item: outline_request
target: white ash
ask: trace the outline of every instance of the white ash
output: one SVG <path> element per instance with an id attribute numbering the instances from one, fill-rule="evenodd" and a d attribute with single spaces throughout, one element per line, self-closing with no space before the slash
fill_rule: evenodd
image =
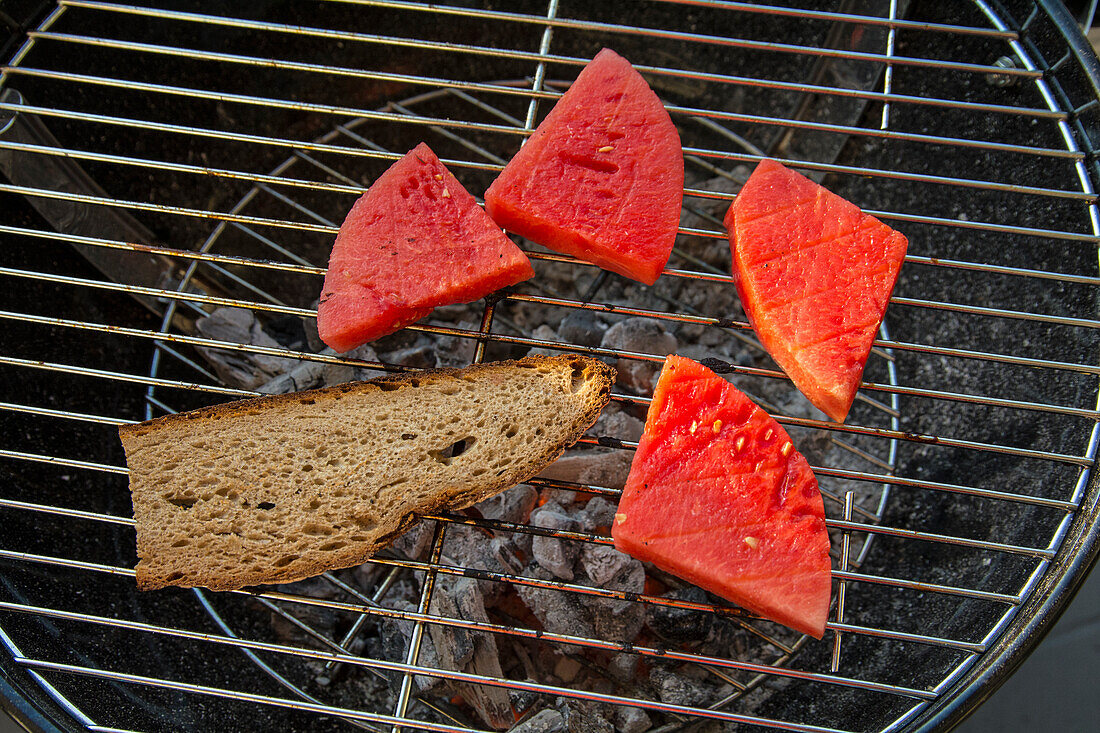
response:
<path id="1" fill-rule="evenodd" d="M 627 318 L 611 326 L 603 336 L 601 346 L 608 349 L 654 355 L 663 357 L 676 352 L 679 346 L 677 338 L 665 330 L 661 322 L 654 319 L 644 318 Z M 617 381 L 619 385 L 638 394 L 651 395 L 656 377 L 660 370 L 660 363 L 639 360 L 632 358 L 619 358 L 615 364 L 618 374 Z"/>

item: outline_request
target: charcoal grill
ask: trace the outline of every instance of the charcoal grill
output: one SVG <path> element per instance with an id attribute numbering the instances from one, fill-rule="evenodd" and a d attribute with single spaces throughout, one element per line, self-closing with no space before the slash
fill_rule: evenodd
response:
<path id="1" fill-rule="evenodd" d="M 1096 557 L 1097 488 L 1090 478 L 1097 442 L 1097 161 L 1100 67 L 1065 8 L 1054 2 L 857 0 L 763 4 L 711 0 L 448 2 L 383 0 L 220 2 L 5 2 L 3 20 L 11 27 L 0 74 L 1 322 L 0 618 L 4 699 L 19 718 L 37 730 L 265 729 L 484 730 L 466 701 L 418 691 L 418 675 L 507 690 L 521 725 L 550 704 L 571 712 L 570 730 L 607 729 L 619 709 L 641 709 L 652 729 L 911 730 L 947 727 L 961 719 L 1020 663 L 1064 607 Z M 610 544 L 606 532 L 557 530 L 466 513 L 435 516 L 423 556 L 387 554 L 368 564 L 364 585 L 332 572 L 309 584 L 220 594 L 176 589 L 139 595 L 133 588 L 134 540 L 118 424 L 254 393 L 212 367 L 211 354 L 384 372 L 420 367 L 414 348 L 399 359 L 327 354 L 309 345 L 308 331 L 330 241 L 349 203 L 398 155 L 425 139 L 478 196 L 588 59 L 603 45 L 620 50 L 649 78 L 682 133 L 688 174 L 683 225 L 674 256 L 656 287 L 646 289 L 527 243 L 537 278 L 478 305 L 474 322 L 437 315 L 406 330 L 402 344 L 430 344 L 437 360 L 484 361 L 540 350 L 591 353 L 623 365 L 658 364 L 662 356 L 567 338 L 538 327 L 584 313 L 606 325 L 647 317 L 755 396 L 800 440 L 812 443 L 834 542 L 836 593 L 825 640 L 802 639 L 714 599 L 680 600 L 649 586 L 640 594 L 449 562 L 442 547 L 460 527 L 501 536 L 551 537 L 578 547 Z M 763 155 L 780 157 L 909 235 L 910 250 L 853 412 L 845 425 L 830 424 L 792 398 L 793 388 L 757 349 L 732 293 L 721 216 L 748 168 Z M 441 582 L 456 577 L 563 594 L 587 605 L 602 598 L 724 623 L 732 640 L 723 655 L 649 635 L 630 641 L 549 631 L 514 609 L 477 621 L 432 609 Z M 433 667 L 420 657 L 426 639 L 439 627 L 490 634 L 538 657 L 571 661 L 573 675 L 534 664 L 526 674 L 487 675 Z M 205 334 L 195 324 L 225 306 L 251 311 L 267 338 L 239 341 Z M 721 692 L 684 702 L 647 683 L 645 669 L 683 669 Z M 370 653 L 363 640 L 386 621 L 410 628 L 407 645 L 389 656 Z M 629 455 L 634 443 L 595 429 L 569 452 Z M 615 500 L 615 486 L 541 477 L 535 487 Z M 645 392 L 619 387 L 612 400 L 625 415 L 645 412 Z M 605 670 L 614 656 L 639 659 L 643 670 L 625 682 Z M 395 604 L 392 589 L 403 583 L 416 594 L 412 607 Z"/>

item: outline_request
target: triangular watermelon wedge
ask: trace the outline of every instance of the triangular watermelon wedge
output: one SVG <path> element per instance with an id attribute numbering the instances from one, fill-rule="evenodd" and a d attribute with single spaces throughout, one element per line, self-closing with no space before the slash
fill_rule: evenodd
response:
<path id="1" fill-rule="evenodd" d="M 858 390 L 865 364 L 905 257 L 907 238 L 818 184 L 772 160 L 762 160 L 744 186 L 725 217 L 733 256 L 733 273 L 744 309 L 763 346 L 810 401 L 836 422 L 843 422 Z"/>
<path id="2" fill-rule="evenodd" d="M 331 254 L 319 304 L 317 324 L 320 338 L 337 352 L 344 352 L 401 328 L 426 316 L 436 306 L 474 301 L 501 288 L 530 278 L 535 274 L 526 256 L 490 219 L 426 144 L 421 143 L 384 172 L 354 205 L 340 228 Z"/>
<path id="3" fill-rule="evenodd" d="M 584 69 L 485 194 L 486 211 L 498 224 L 534 242 L 650 285 L 658 278 L 669 258 L 680 219 L 684 177 L 683 154 L 677 130 L 659 99 L 629 62 L 609 49 L 603 49 Z"/>
<path id="4" fill-rule="evenodd" d="M 670 354 L 661 373 L 611 531 L 616 549 L 655 565 L 766 618 L 821 639 L 824 632 L 831 595 L 831 568 L 822 499 L 816 480 L 805 458 L 795 449 L 783 428 L 735 387 L 698 362 Z"/>

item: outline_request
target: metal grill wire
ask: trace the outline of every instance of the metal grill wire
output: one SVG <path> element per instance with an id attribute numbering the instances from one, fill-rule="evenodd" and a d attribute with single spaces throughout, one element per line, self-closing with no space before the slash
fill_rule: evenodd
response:
<path id="1" fill-rule="evenodd" d="M 900 729 L 918 720 L 995 645 L 1064 554 L 1062 542 L 1081 513 L 1095 448 L 1096 214 L 1086 123 L 1097 99 L 1072 99 L 1058 78 L 1075 73 L 1073 57 L 1026 32 L 1045 12 L 1027 4 L 995 12 L 985 4 L 903 15 L 907 2 L 849 3 L 832 10 L 696 1 L 641 2 L 627 21 L 601 4 L 539 1 L 486 11 L 475 3 L 317 2 L 293 16 L 278 7 L 158 7 L 82 1 L 58 3 L 2 70 L 0 153 L 19 171 L 0 186 L 8 201 L 32 200 L 38 212 L 4 220 L 6 299 L 2 407 L 5 523 L 0 638 L 31 686 L 90 730 L 154 727 L 166 709 L 196 725 L 247 719 L 439 730 L 481 728 L 466 709 L 415 692 L 414 674 L 508 688 L 514 700 L 556 697 L 644 709 L 662 731 L 701 720 L 797 730 Z M 499 358 L 537 348 L 659 364 L 661 357 L 538 338 L 525 324 L 533 311 L 594 312 L 611 321 L 641 315 L 674 329 L 751 341 L 747 322 L 706 308 L 707 299 L 732 288 L 728 272 L 695 254 L 725 245 L 719 209 L 730 202 L 739 167 L 778 154 L 911 236 L 902 278 L 852 420 L 842 427 L 767 403 L 784 426 L 824 436 L 847 460 L 815 465 L 827 498 L 839 591 L 825 642 L 807 642 L 725 607 L 456 566 L 441 555 L 446 535 L 465 525 L 489 532 L 552 536 L 578 545 L 610 543 L 603 533 L 564 532 L 464 515 L 440 515 L 425 558 L 378 557 L 373 595 L 331 573 L 316 585 L 224 594 L 172 592 L 151 599 L 132 592 L 132 534 L 124 467 L 112 433 L 122 422 L 255 393 L 220 383 L 196 348 L 391 371 L 407 365 L 212 339 L 194 332 L 194 320 L 220 306 L 244 307 L 266 319 L 315 317 L 311 304 L 339 217 L 373 177 L 418 140 L 426 138 L 472 192 L 487 184 L 587 59 L 603 44 L 621 49 L 648 76 L 683 133 L 689 173 L 681 245 L 657 287 L 642 294 L 580 262 L 526 244 L 539 273 L 571 272 L 575 291 L 549 292 L 536 280 L 484 305 L 476 327 L 431 320 L 408 331 L 471 346 L 471 361 Z M 432 589 L 443 578 L 461 575 L 704 615 L 738 627 L 757 657 L 716 657 L 681 647 L 546 632 L 516 618 L 472 621 L 431 612 Z M 433 625 L 489 632 L 590 666 L 612 653 L 636 656 L 649 665 L 689 666 L 727 686 L 718 698 L 683 703 L 638 686 L 589 687 L 440 670 L 418 662 L 420 640 Z M 384 676 L 397 690 L 392 709 L 372 709 L 306 671 L 321 663 L 331 675 Z M 356 651 L 362 627 L 386 620 L 412 622 L 412 640 L 401 659 L 377 659 Z M 783 380 L 773 366 L 727 363 L 737 384 Z M 416 578 L 417 608 L 386 605 L 392 584 Z M 535 485 L 616 499 L 616 488 L 538 480 Z M 594 433 L 578 445 L 630 452 L 633 443 Z M 37 118 L 58 137 L 13 137 L 16 124 Z M 313 628 L 325 613 L 344 619 L 346 632 L 335 636 Z M 296 642 L 271 636 L 269 615 L 300 630 Z M 71 183 L 75 162 L 111 192 Z M 698 308 L 676 299 L 685 282 L 706 294 Z M 68 246 L 78 246 L 107 276 L 72 263 Z M 613 400 L 626 409 L 644 409 L 646 398 L 619 390 Z M 143 297 L 158 313 L 151 318 L 129 296 Z M 146 233 L 116 212 L 140 218 Z"/>

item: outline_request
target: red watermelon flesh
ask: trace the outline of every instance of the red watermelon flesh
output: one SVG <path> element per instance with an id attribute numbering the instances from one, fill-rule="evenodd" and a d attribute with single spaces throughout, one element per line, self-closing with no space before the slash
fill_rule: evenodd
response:
<path id="1" fill-rule="evenodd" d="M 764 347 L 807 398 L 833 420 L 843 422 L 853 402 L 874 339 L 884 315 L 908 246 L 905 237 L 834 193 L 774 161 L 762 160 L 735 200 L 725 218 L 732 249 L 734 278 L 746 313 Z"/>
<path id="2" fill-rule="evenodd" d="M 321 340 L 340 353 L 399 329 L 428 315 L 435 306 L 476 300 L 499 289 L 530 278 L 535 274 L 526 256 L 483 211 L 426 144 L 422 143 L 391 166 L 354 205 L 340 228 L 330 258 L 318 309 L 318 329 Z"/>
<path id="3" fill-rule="evenodd" d="M 498 224 L 534 242 L 650 285 L 656 281 L 669 258 L 679 225 L 684 179 L 683 155 L 678 133 L 659 99 L 629 62 L 609 49 L 603 49 L 585 68 L 485 194 L 486 210 Z"/>
<path id="4" fill-rule="evenodd" d="M 824 632 L 831 595 L 831 567 L 821 494 L 811 468 L 779 424 L 732 385 L 694 360 L 672 355 L 667 358 L 648 411 L 645 427 L 621 498 L 612 530 L 615 548 L 650 563 L 769 619 L 821 639 Z"/>

